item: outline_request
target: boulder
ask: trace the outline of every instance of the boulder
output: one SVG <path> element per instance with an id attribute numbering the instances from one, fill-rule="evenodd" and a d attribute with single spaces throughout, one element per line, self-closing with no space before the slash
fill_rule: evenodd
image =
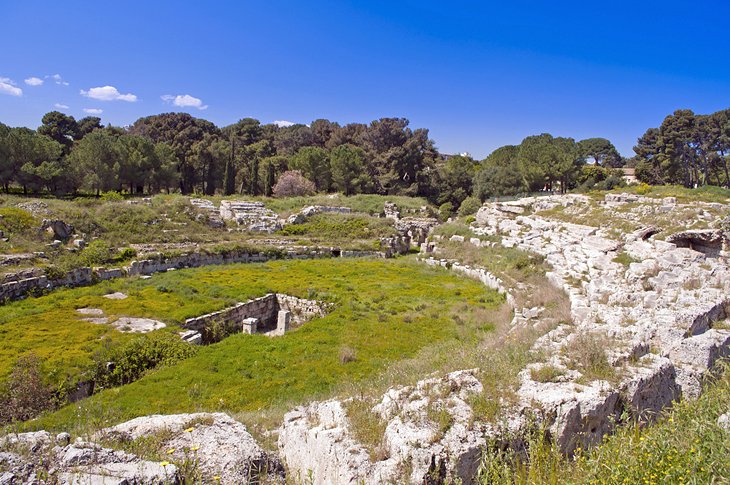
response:
<path id="1" fill-rule="evenodd" d="M 59 220 L 54 220 L 44 219 L 42 223 L 42 229 L 52 234 L 56 238 L 64 241 L 69 239 L 74 233 L 74 229 L 73 226 L 68 224 L 63 221 Z"/>
<path id="2" fill-rule="evenodd" d="M 142 437 L 157 436 L 165 436 L 159 445 L 161 450 L 174 450 L 170 453 L 171 461 L 180 462 L 193 457 L 197 460 L 205 482 L 212 481 L 212 476 L 219 476 L 221 483 L 250 483 L 257 480 L 264 475 L 274 478 L 284 476 L 283 468 L 277 458 L 264 451 L 251 436 L 244 425 L 222 413 L 193 413 L 195 414 L 157 415 L 141 417 L 104 430 L 100 434 L 105 437 L 121 441 L 131 441 Z"/>

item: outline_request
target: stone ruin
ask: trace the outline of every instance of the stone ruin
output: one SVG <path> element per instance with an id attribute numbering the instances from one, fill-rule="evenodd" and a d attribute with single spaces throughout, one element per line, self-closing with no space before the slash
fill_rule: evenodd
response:
<path id="1" fill-rule="evenodd" d="M 221 217 L 219 209 L 216 208 L 212 201 L 206 199 L 194 198 L 190 199 L 190 203 L 202 212 L 195 219 L 199 221 L 205 218 L 208 224 L 212 227 L 219 228 L 225 225 Z"/>
<path id="2" fill-rule="evenodd" d="M 186 330 L 180 334 L 182 339 L 194 344 L 206 344 L 213 343 L 234 333 L 254 334 L 258 333 L 270 336 L 282 336 L 291 329 L 296 328 L 313 319 L 325 316 L 329 310 L 329 305 L 318 301 L 300 298 L 284 294 L 271 293 L 261 297 L 238 304 L 215 312 L 187 319 L 182 327 Z"/>
<path id="3" fill-rule="evenodd" d="M 680 248 L 688 248 L 704 254 L 708 257 L 719 257 L 721 253 L 730 254 L 730 238 L 720 229 L 710 230 L 689 230 L 673 234 L 667 237 L 666 241 L 671 243 Z"/>
<path id="4" fill-rule="evenodd" d="M 262 202 L 223 200 L 220 206 L 220 217 L 225 220 L 230 220 L 250 231 L 272 233 L 282 228 L 281 222 L 277 214 L 264 206 Z"/>
<path id="5" fill-rule="evenodd" d="M 307 218 L 317 214 L 324 213 L 347 214 L 352 214 L 352 209 L 348 207 L 315 205 L 313 206 L 308 206 L 304 208 L 299 212 L 290 216 L 286 220 L 287 224 L 300 224 L 305 222 Z"/>
<path id="6" fill-rule="evenodd" d="M 419 247 L 425 242 L 432 229 L 439 224 L 438 219 L 431 217 L 407 217 L 401 218 L 401 213 L 396 204 L 389 202 L 385 202 L 384 207 L 384 214 L 386 218 L 393 219 L 396 229 L 403 235 L 409 237 L 411 243 Z"/>

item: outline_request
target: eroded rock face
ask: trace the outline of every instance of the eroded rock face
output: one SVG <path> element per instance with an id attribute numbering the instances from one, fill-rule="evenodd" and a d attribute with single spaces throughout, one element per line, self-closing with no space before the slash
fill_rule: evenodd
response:
<path id="1" fill-rule="evenodd" d="M 334 400 L 311 404 L 288 413 L 279 432 L 279 449 L 293 479 L 299 478 L 317 484 L 346 483 L 421 483 L 430 478 L 473 483 L 486 438 L 484 427 L 472 425 L 473 413 L 468 403 L 469 397 L 483 391 L 481 384 L 475 376 L 476 369 L 451 373 L 442 378 L 431 378 L 420 381 L 416 385 L 389 390 L 371 411 L 387 423 L 377 461 L 371 458 L 372 452 L 354 439 L 346 411 L 347 403 Z M 446 421 L 449 429 L 443 429 Z"/>
<path id="2" fill-rule="evenodd" d="M 53 234 L 56 238 L 64 241 L 70 238 L 74 231 L 74 227 L 60 220 L 55 220 L 45 219 L 42 223 L 42 229 L 48 232 Z"/>
<path id="3" fill-rule="evenodd" d="M 710 229 L 706 230 L 693 230 L 678 232 L 667 237 L 666 241 L 672 243 L 679 247 L 689 248 L 702 253 L 709 257 L 718 257 L 723 249 L 728 243 L 727 241 L 730 236 L 720 229 Z"/>
<path id="4" fill-rule="evenodd" d="M 602 336 L 609 362 L 615 366 L 617 382 L 595 381 L 587 387 L 576 382 L 581 376 L 559 383 L 535 383 L 525 371 L 519 392 L 525 401 L 531 400 L 540 404 L 547 417 L 554 420 L 553 433 L 563 450 L 569 453 L 579 444 L 588 445 L 598 442 L 622 413 L 628 412 L 637 416 L 649 416 L 669 405 L 681 395 L 694 398 L 701 390 L 701 377 L 721 357 L 728 354 L 730 331 L 713 326 L 726 317 L 730 296 L 730 266 L 721 258 L 708 257 L 707 253 L 650 238 L 651 234 L 630 234 L 623 240 L 613 240 L 601 229 L 545 219 L 537 215 L 511 215 L 490 203 L 477 213 L 480 234 L 501 235 L 503 244 L 542 255 L 554 270 L 548 277 L 566 291 L 570 298 L 574 326 L 547 335 L 538 341 L 537 348 L 552 356 L 548 363 L 562 370 L 568 370 L 570 357 L 565 350 L 576 335 L 589 333 Z M 718 231 L 687 231 L 677 236 L 715 244 L 721 237 Z M 605 199 L 612 203 L 637 202 L 639 198 L 624 196 Z M 625 265 L 615 260 L 623 251 L 631 262 Z M 530 208 L 531 201 L 514 201 Z"/>
<path id="5" fill-rule="evenodd" d="M 184 483 L 220 483 L 229 485 L 259 482 L 264 479 L 269 483 L 284 483 L 284 470 L 277 458 L 265 452 L 254 440 L 243 425 L 223 413 L 198 413 L 194 414 L 160 415 L 141 417 L 101 431 L 88 440 L 79 438 L 71 444 L 68 433 L 62 433 L 54 437 L 45 431 L 8 435 L 0 439 L 0 477 L 7 483 L 116 484 L 158 485 Z M 145 439 L 157 446 L 155 454 L 167 457 L 165 461 L 148 461 L 126 452 L 117 450 L 118 445 L 141 438 Z M 47 482 L 32 480 L 44 475 L 49 477 Z M 174 463 L 182 464 L 179 469 Z"/>
<path id="6" fill-rule="evenodd" d="M 266 453 L 255 441 L 248 432 L 245 426 L 223 413 L 197 413 L 193 414 L 157 415 L 141 417 L 101 431 L 100 436 L 120 441 L 130 441 L 143 437 L 156 436 L 161 437 L 160 448 L 169 451 L 170 461 L 182 462 L 186 460 L 198 460 L 204 483 L 213 483 L 213 476 L 219 476 L 221 482 L 226 484 L 249 483 L 264 476 L 283 477 L 283 469 L 277 458 Z"/>
<path id="7" fill-rule="evenodd" d="M 0 439 L 0 467 L 4 470 L 0 477 L 1 483 L 14 484 L 28 483 L 91 484 L 122 484 L 159 485 L 179 482 L 178 468 L 172 464 L 147 461 L 128 453 L 104 447 L 98 444 L 81 440 L 70 444 L 66 433 L 62 433 L 55 438 L 45 431 L 9 435 Z M 49 477 L 41 481 L 38 477 Z"/>

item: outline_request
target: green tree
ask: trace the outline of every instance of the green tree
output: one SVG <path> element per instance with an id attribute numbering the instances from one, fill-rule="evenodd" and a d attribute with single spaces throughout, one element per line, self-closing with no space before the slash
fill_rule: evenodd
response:
<path id="1" fill-rule="evenodd" d="M 95 130 L 103 128 L 100 117 L 85 117 L 77 121 L 77 129 L 75 137 L 76 140 L 80 140 L 85 136 Z"/>
<path id="2" fill-rule="evenodd" d="M 590 138 L 578 142 L 578 150 L 581 156 L 587 159 L 592 160 L 595 165 L 613 168 L 619 168 L 625 163 L 613 144 L 608 140 L 604 138 Z"/>
<path id="3" fill-rule="evenodd" d="M 188 179 L 193 187 L 199 187 L 201 192 L 207 195 L 214 195 L 218 182 L 224 179 L 222 175 L 226 160 L 230 160 L 230 144 L 225 140 L 216 135 L 206 134 L 203 138 L 192 146 L 189 158 L 189 168 Z"/>
<path id="4" fill-rule="evenodd" d="M 173 149 L 168 145 L 164 143 L 157 143 L 155 146 L 155 164 L 152 169 L 149 182 L 151 186 L 150 192 L 158 192 L 164 188 L 169 193 L 171 187 L 176 187 L 179 183 L 179 174 L 177 170 L 179 162 Z"/>
<path id="5" fill-rule="evenodd" d="M 527 192 L 527 187 L 522 176 L 516 166 L 500 165 L 489 164 L 478 171 L 474 177 L 473 182 L 473 193 L 476 198 L 483 202 L 496 197 L 516 195 Z"/>
<path id="6" fill-rule="evenodd" d="M 147 137 L 155 143 L 165 143 L 173 149 L 178 161 L 178 168 L 181 193 L 188 193 L 197 185 L 201 183 L 197 178 L 199 174 L 200 158 L 196 159 L 198 166 L 193 166 L 193 146 L 203 140 L 206 135 L 216 135 L 221 132 L 214 124 L 206 120 L 196 118 L 186 113 L 166 113 L 138 119 L 129 129 L 130 134 Z M 194 154 L 199 157 L 201 153 Z"/>
<path id="7" fill-rule="evenodd" d="M 61 144 L 28 128 L 10 128 L 5 137 L 5 142 L 7 153 L 6 163 L 2 166 L 2 181 L 7 191 L 11 182 L 15 181 L 22 185 L 25 194 L 28 189 L 36 191 L 44 187 L 53 190 L 53 180 L 57 181 L 61 174 L 58 169 L 63 148 Z"/>
<path id="8" fill-rule="evenodd" d="M 472 181 L 477 169 L 477 164 L 472 158 L 467 156 L 456 155 L 448 158 L 439 171 L 440 184 L 439 186 L 440 190 L 439 203 L 450 202 L 453 207 L 459 207 L 464 199 L 471 195 L 472 191 Z"/>
<path id="9" fill-rule="evenodd" d="M 66 115 L 58 111 L 52 111 L 43 116 L 41 126 L 37 129 L 38 133 L 47 136 L 59 143 L 63 146 L 64 153 L 68 153 L 73 143 L 73 140 L 77 138 L 78 134 L 78 125 L 73 116 Z"/>
<path id="10" fill-rule="evenodd" d="M 125 135 L 118 138 L 122 155 L 119 165 L 118 177 L 120 184 L 124 184 L 128 186 L 130 193 L 140 193 L 144 191 L 144 186 L 150 182 L 153 170 L 159 163 L 156 159 L 157 155 L 154 144 L 148 139 L 143 137 L 131 135 Z"/>
<path id="11" fill-rule="evenodd" d="M 120 168 L 124 162 L 125 151 L 117 136 L 107 130 L 96 130 L 86 136 L 75 145 L 69 156 L 70 165 L 78 174 L 83 187 L 96 192 L 97 196 L 102 192 L 117 190 L 119 186 L 119 176 Z"/>
<path id="12" fill-rule="evenodd" d="M 306 179 L 313 180 L 318 191 L 328 191 L 331 183 L 331 174 L 330 161 L 327 152 L 323 148 L 311 146 L 301 148 L 291 159 L 290 166 L 291 170 L 297 170 L 301 172 Z"/>
<path id="13" fill-rule="evenodd" d="M 560 191 L 564 193 L 571 187 L 580 168 L 584 163 L 573 138 L 554 137 L 548 133 L 525 138 L 519 147 L 518 158 L 520 170 L 530 190 L 537 190 L 544 189 L 553 190 L 556 181 L 560 183 Z"/>
<path id="14" fill-rule="evenodd" d="M 266 157 L 262 159 L 259 165 L 260 174 L 259 176 L 261 188 L 261 193 L 266 196 L 271 196 L 273 192 L 273 187 L 280 176 L 282 174 L 288 169 L 289 161 L 286 157 L 276 155 L 274 156 Z"/>
<path id="15" fill-rule="evenodd" d="M 350 195 L 363 192 L 369 185 L 368 181 L 369 177 L 364 168 L 366 156 L 364 150 L 353 145 L 347 144 L 334 148 L 330 153 L 330 161 L 332 181 L 332 187 L 346 195 Z"/>

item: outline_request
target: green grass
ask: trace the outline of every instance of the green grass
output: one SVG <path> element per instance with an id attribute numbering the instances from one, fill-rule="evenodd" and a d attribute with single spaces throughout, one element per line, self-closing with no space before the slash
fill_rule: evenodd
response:
<path id="1" fill-rule="evenodd" d="M 279 233 L 286 236 L 306 236 L 311 242 L 327 243 L 331 244 L 341 241 L 347 242 L 350 247 L 356 240 L 370 240 L 397 234 L 391 220 L 353 214 L 321 214 L 309 218 L 303 224 L 287 225 Z"/>
<path id="2" fill-rule="evenodd" d="M 411 261 L 340 260 L 290 261 L 185 270 L 156 275 L 150 280 L 122 280 L 93 287 L 59 291 L 48 296 L 7 305 L 0 310 L 7 338 L 24 344 L 8 351 L 3 365 L 7 367 L 18 353 L 35 351 L 59 366 L 66 365 L 65 354 L 75 352 L 79 360 L 90 359 L 102 336 L 117 333 L 104 327 L 75 321 L 74 308 L 80 306 L 102 307 L 109 314 L 153 317 L 172 323 L 272 291 L 334 302 L 334 310 L 324 318 L 315 320 L 284 336 L 272 339 L 262 335 L 234 335 L 219 343 L 202 348 L 196 355 L 178 364 L 153 372 L 133 384 L 102 392 L 79 405 L 70 406 L 32 425 L 59 428 L 93 419 L 84 410 L 102 409 L 106 419 L 117 420 L 145 414 L 205 410 L 254 411 L 284 402 L 299 402 L 329 393 L 340 384 L 358 382 L 373 377 L 397 361 L 412 358 L 432 345 L 452 341 L 466 345 L 494 327 L 490 323 L 457 320 L 464 307 L 487 310 L 500 305 L 504 299 L 475 281 L 462 279 L 441 269 L 430 268 Z M 123 300 L 106 300 L 100 296 L 109 291 L 124 291 L 130 298 Z M 39 327 L 58 328 L 59 336 L 47 331 L 45 340 L 35 338 Z M 358 358 L 341 360 L 340 348 L 350 347 Z M 86 337 L 74 337 L 80 328 Z M 81 346 L 63 341 L 69 337 Z"/>
<path id="3" fill-rule="evenodd" d="M 593 191 L 589 195 L 602 199 L 606 193 L 631 193 L 653 198 L 676 197 L 679 203 L 688 203 L 693 201 L 714 202 L 726 204 L 730 201 L 730 189 L 726 189 L 718 186 L 705 186 L 694 189 L 688 188 L 678 185 L 653 185 L 640 184 L 623 187 L 608 191 Z"/>
<path id="4" fill-rule="evenodd" d="M 624 251 L 623 250 L 617 253 L 616 257 L 613 258 L 613 262 L 621 264 L 627 268 L 634 262 L 639 262 L 633 258 Z"/>

